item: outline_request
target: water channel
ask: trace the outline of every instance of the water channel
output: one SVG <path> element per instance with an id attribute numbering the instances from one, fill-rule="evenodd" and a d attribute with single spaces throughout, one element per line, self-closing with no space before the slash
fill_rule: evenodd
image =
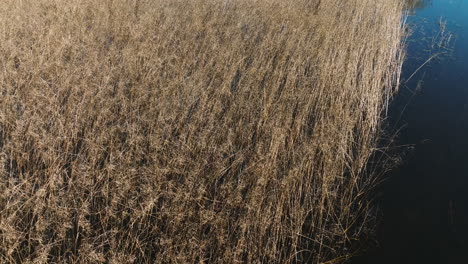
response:
<path id="1" fill-rule="evenodd" d="M 392 107 L 389 122 L 392 128 L 399 131 L 396 144 L 404 154 L 399 166 L 390 173 L 381 190 L 382 195 L 379 202 L 383 215 L 378 234 L 379 245 L 360 258 L 355 263 L 433 264 L 468 263 L 468 0 L 423 0 L 408 16 L 408 26 L 412 32 L 407 42 L 407 57 L 403 71 L 402 85 Z"/>

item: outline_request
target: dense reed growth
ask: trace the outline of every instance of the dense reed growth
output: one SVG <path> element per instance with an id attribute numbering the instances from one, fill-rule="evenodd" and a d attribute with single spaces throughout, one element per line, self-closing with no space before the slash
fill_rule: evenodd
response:
<path id="1" fill-rule="evenodd" d="M 366 195 L 378 179 L 376 172 L 368 167 L 370 157 L 375 153 L 387 104 L 397 85 L 402 62 L 402 5 L 399 1 L 377 0 L 225 0 L 21 0 L 2 0 L 0 11 L 0 263 L 286 263 L 343 263 L 353 252 L 352 242 L 372 232 L 373 218 Z"/>

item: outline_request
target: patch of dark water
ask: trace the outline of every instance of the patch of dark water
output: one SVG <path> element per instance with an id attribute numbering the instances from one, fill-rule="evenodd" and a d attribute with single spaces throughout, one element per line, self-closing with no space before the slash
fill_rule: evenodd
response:
<path id="1" fill-rule="evenodd" d="M 413 11 L 408 20 L 412 33 L 408 41 L 408 56 L 404 66 L 403 84 L 398 95 L 395 99 L 390 114 L 390 124 L 399 134 L 396 145 L 403 146 L 411 146 L 409 153 L 403 156 L 401 165 L 390 173 L 382 188 L 382 196 L 379 201 L 383 216 L 378 236 L 379 246 L 372 250 L 366 255 L 354 259 L 352 263 L 388 263 L 435 264 L 468 263 L 468 22 L 468 0 L 433 0 Z"/>

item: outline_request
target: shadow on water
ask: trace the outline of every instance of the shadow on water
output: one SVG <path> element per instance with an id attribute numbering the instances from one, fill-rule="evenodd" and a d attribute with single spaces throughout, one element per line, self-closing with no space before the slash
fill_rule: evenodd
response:
<path id="1" fill-rule="evenodd" d="M 404 67 L 404 75 L 406 79 L 435 53 L 441 54 L 428 63 L 403 86 L 392 107 L 390 122 L 395 128 L 401 128 L 397 144 L 404 146 L 411 146 L 409 153 L 403 156 L 402 164 L 390 174 L 388 179 L 382 188 L 383 195 L 379 203 L 383 212 L 383 220 L 378 232 L 379 247 L 365 255 L 354 259 L 352 263 L 412 263 L 439 264 L 468 263 L 468 65 L 468 0 L 433 0 L 415 10 L 409 19 L 414 31 L 408 42 L 408 58 Z M 434 45 L 441 29 L 452 34 L 444 36 L 452 43 L 450 50 L 443 46 Z"/>

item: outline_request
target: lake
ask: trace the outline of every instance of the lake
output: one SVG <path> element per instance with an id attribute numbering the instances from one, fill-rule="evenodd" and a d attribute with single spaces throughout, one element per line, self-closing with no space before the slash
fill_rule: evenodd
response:
<path id="1" fill-rule="evenodd" d="M 409 26 L 413 32 L 408 40 L 408 51 L 403 73 L 403 84 L 393 103 L 389 120 L 391 127 L 400 132 L 395 145 L 402 146 L 397 149 L 405 153 L 399 166 L 391 172 L 382 188 L 380 201 L 383 217 L 378 236 L 379 246 L 366 255 L 356 259 L 355 263 L 423 263 L 427 264 L 434 263 L 448 264 L 453 263 L 468 263 L 468 74 L 468 0 L 434 0 L 425 1 L 423 5 L 412 12 L 408 19 Z"/>

